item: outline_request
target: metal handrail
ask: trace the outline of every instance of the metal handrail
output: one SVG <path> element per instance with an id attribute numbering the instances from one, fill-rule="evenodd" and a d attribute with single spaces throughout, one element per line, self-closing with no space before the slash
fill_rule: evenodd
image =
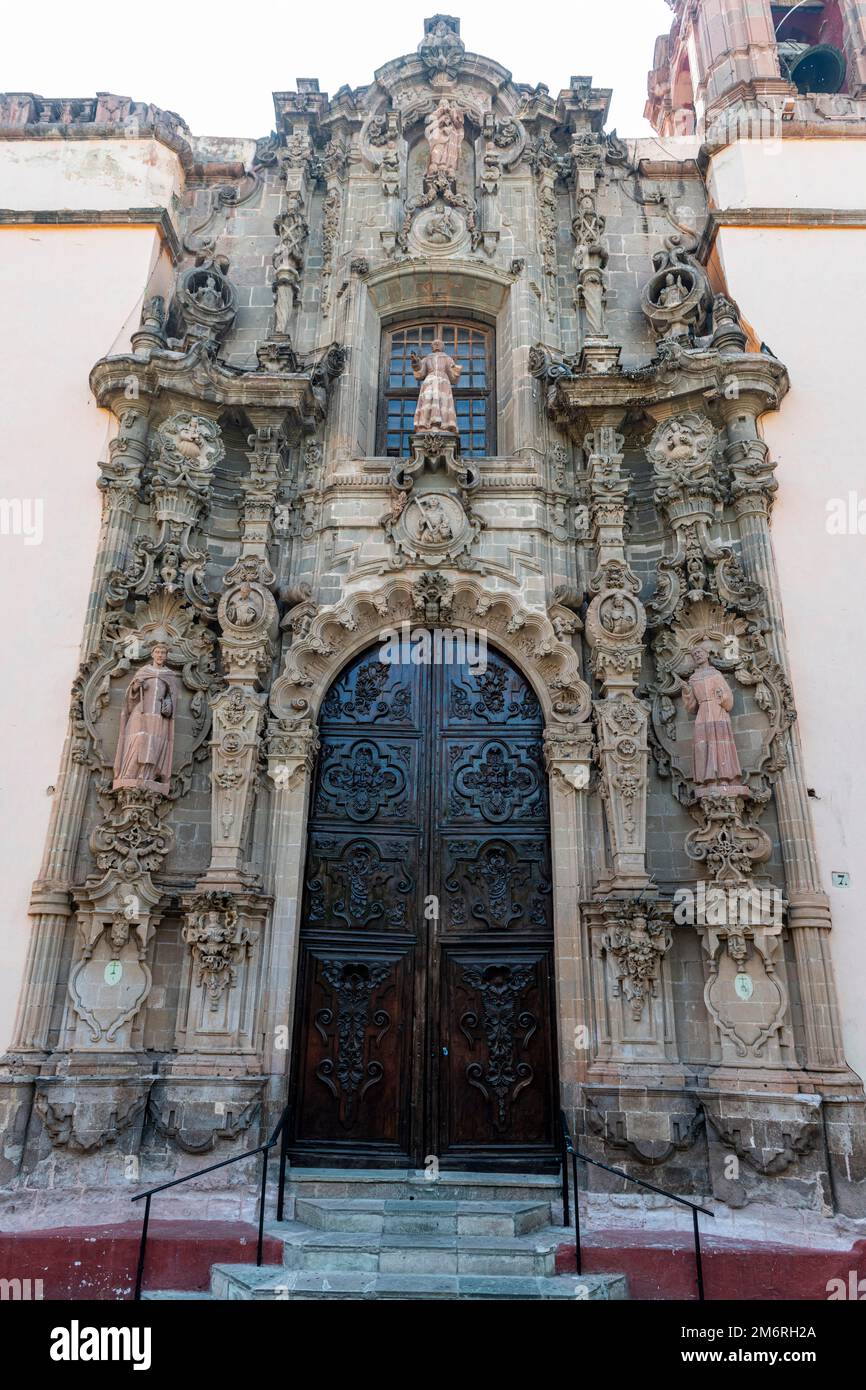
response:
<path id="1" fill-rule="evenodd" d="M 263 1157 L 259 1209 L 256 1264 L 260 1267 L 263 1261 L 263 1234 L 269 1151 L 280 1141 L 280 1161 L 276 1219 L 282 1222 L 284 1209 L 285 1177 L 288 1149 L 288 1118 L 290 1107 L 287 1103 L 269 1139 L 257 1147 L 158 1185 L 131 1198 L 134 1203 L 145 1198 L 145 1205 L 142 1230 L 140 1241 L 135 1286 L 133 1301 L 140 1301 L 149 1225 L 151 1200 L 155 1194 L 181 1184 L 208 1173 L 244 1160 L 261 1153 Z"/>
<path id="2" fill-rule="evenodd" d="M 576 1149 L 568 1125 L 565 1112 L 561 1110 L 560 1115 L 562 1136 L 561 1143 L 562 1194 L 564 1224 L 570 1225 L 570 1213 L 567 1158 L 571 1155 L 572 1176 L 574 1192 L 574 1212 L 576 1271 L 579 1276 L 582 1272 L 582 1264 L 578 1185 L 577 1178 L 577 1159 L 595 1166 L 691 1209 L 692 1213 L 698 1300 L 705 1301 L 698 1213 L 702 1213 L 714 1219 L 714 1213 L 703 1207 L 644 1180 L 632 1176 L 624 1171 L 587 1156 Z"/>

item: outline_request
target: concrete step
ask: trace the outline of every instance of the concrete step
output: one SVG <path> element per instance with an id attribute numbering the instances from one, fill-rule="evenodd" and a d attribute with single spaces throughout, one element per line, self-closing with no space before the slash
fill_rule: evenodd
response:
<path id="1" fill-rule="evenodd" d="M 520 1277 L 474 1275 L 469 1273 L 445 1274 L 400 1274 L 388 1272 L 323 1272 L 279 1270 L 251 1265 L 215 1265 L 212 1271 L 212 1297 L 219 1300 L 266 1300 L 270 1301 L 376 1299 L 405 1300 L 463 1299 L 468 1300 L 565 1300 L 572 1301 L 624 1300 L 627 1296 L 625 1277 L 621 1275 L 603 1275 L 540 1277 L 536 1276 Z"/>
<path id="2" fill-rule="evenodd" d="M 385 1234 L 437 1233 L 444 1235 L 517 1237 L 539 1230 L 550 1225 L 550 1202 L 473 1201 L 365 1198 L 319 1198 L 297 1197 L 294 1214 L 298 1221 L 317 1230 Z M 270 1231 L 276 1234 L 280 1228 L 271 1225 Z"/>
<path id="3" fill-rule="evenodd" d="M 390 1233 L 367 1231 L 322 1231 L 294 1222 L 268 1228 L 268 1234 L 279 1234 L 284 1246 L 284 1264 L 287 1269 L 338 1272 L 397 1273 L 417 1274 L 421 1273 L 553 1276 L 555 1269 L 555 1251 L 564 1238 L 561 1233 L 554 1235 L 549 1226 L 544 1233 L 515 1237 L 428 1232 Z"/>
<path id="4" fill-rule="evenodd" d="M 290 1203 L 301 1198 L 337 1199 L 350 1198 L 394 1201 L 413 1199 L 428 1202 L 439 1201 L 556 1202 L 561 1192 L 560 1179 L 554 1174 L 524 1174 L 441 1171 L 433 1178 L 424 1170 L 404 1170 L 320 1169 L 295 1167 L 288 1170 L 286 1190 Z"/>

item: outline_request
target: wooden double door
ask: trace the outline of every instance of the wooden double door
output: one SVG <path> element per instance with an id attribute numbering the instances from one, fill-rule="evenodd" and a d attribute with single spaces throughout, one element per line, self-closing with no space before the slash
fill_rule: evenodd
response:
<path id="1" fill-rule="evenodd" d="M 541 710 L 527 681 L 498 653 L 488 651 L 486 672 L 465 664 L 386 664 L 375 646 L 354 659 L 332 685 L 320 713 L 320 748 L 309 820 L 294 1041 L 292 1160 L 322 1166 L 424 1166 L 540 1170 L 554 1163 L 557 1097 L 548 795 L 542 752 Z"/>

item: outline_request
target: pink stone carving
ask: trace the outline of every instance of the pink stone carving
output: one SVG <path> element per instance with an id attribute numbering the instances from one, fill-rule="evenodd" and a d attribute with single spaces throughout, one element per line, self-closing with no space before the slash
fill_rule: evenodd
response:
<path id="1" fill-rule="evenodd" d="M 450 181 L 456 179 L 464 130 L 464 114 L 456 104 L 442 101 L 427 118 L 425 125 L 425 135 L 429 148 L 429 156 L 426 174 L 426 179 L 435 179 L 443 176 Z"/>
<path id="2" fill-rule="evenodd" d="M 151 660 L 134 675 L 128 687 L 121 716 L 120 730 L 114 765 L 113 788 L 141 787 L 164 795 L 169 791 L 172 765 L 177 691 L 176 678 L 167 666 L 168 648 L 163 644 L 157 644 L 152 651 Z"/>
<path id="3" fill-rule="evenodd" d="M 445 351 L 442 339 L 435 339 L 432 344 L 432 352 L 420 359 L 416 354 L 412 354 L 412 367 L 414 375 L 421 385 L 414 421 L 414 431 L 435 431 L 458 435 L 458 429 L 452 387 L 459 379 L 462 369 Z"/>
<path id="4" fill-rule="evenodd" d="M 742 772 L 729 713 L 733 706 L 733 694 L 725 679 L 710 661 L 707 647 L 699 644 L 692 652 L 696 668 L 682 689 L 684 706 L 689 713 L 696 714 L 693 737 L 693 778 L 699 795 L 725 795 L 748 794 L 748 789 L 742 782 Z"/>

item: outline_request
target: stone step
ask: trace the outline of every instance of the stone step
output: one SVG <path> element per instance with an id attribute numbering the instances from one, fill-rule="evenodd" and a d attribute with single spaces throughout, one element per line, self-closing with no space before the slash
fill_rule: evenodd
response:
<path id="1" fill-rule="evenodd" d="M 214 1297 L 211 1292 L 206 1290 L 154 1290 L 152 1291 L 142 1291 L 141 1297 L 142 1301 L 195 1301 L 210 1300 Z"/>
<path id="2" fill-rule="evenodd" d="M 272 1267 L 258 1268 L 254 1265 L 215 1265 L 212 1270 L 212 1297 L 217 1300 L 264 1300 L 275 1301 L 352 1299 L 431 1300 L 437 1299 L 500 1300 L 568 1300 L 572 1302 L 626 1299 L 627 1293 L 625 1277 L 621 1275 L 561 1275 L 553 1277 L 518 1277 L 457 1274 L 402 1274 L 387 1272 L 327 1272 L 276 1270 Z"/>
<path id="3" fill-rule="evenodd" d="M 555 1273 L 555 1251 L 563 1238 L 561 1234 L 553 1235 L 548 1227 L 544 1235 L 505 1236 L 441 1234 L 434 1232 L 392 1233 L 361 1231 L 321 1231 L 295 1223 L 287 1223 L 280 1234 L 284 1247 L 284 1264 L 287 1269 L 331 1272 L 404 1273 L 412 1275 L 426 1273 L 548 1277 Z M 271 1227 L 268 1234 L 277 1234 L 278 1228 Z"/>
<path id="4" fill-rule="evenodd" d="M 560 1180 L 556 1174 L 542 1174 L 441 1171 L 432 1180 L 426 1170 L 378 1169 L 324 1169 L 292 1167 L 287 1170 L 286 1192 L 290 1202 L 300 1198 L 398 1200 L 446 1201 L 556 1202 L 561 1192 Z"/>
<path id="5" fill-rule="evenodd" d="M 522 1236 L 550 1225 L 550 1202 L 467 1201 L 367 1198 L 319 1198 L 297 1197 L 295 1208 L 296 1220 L 320 1231 L 363 1232 L 387 1234 L 434 1233 L 461 1236 Z M 276 1235 L 279 1227 L 270 1227 Z"/>

